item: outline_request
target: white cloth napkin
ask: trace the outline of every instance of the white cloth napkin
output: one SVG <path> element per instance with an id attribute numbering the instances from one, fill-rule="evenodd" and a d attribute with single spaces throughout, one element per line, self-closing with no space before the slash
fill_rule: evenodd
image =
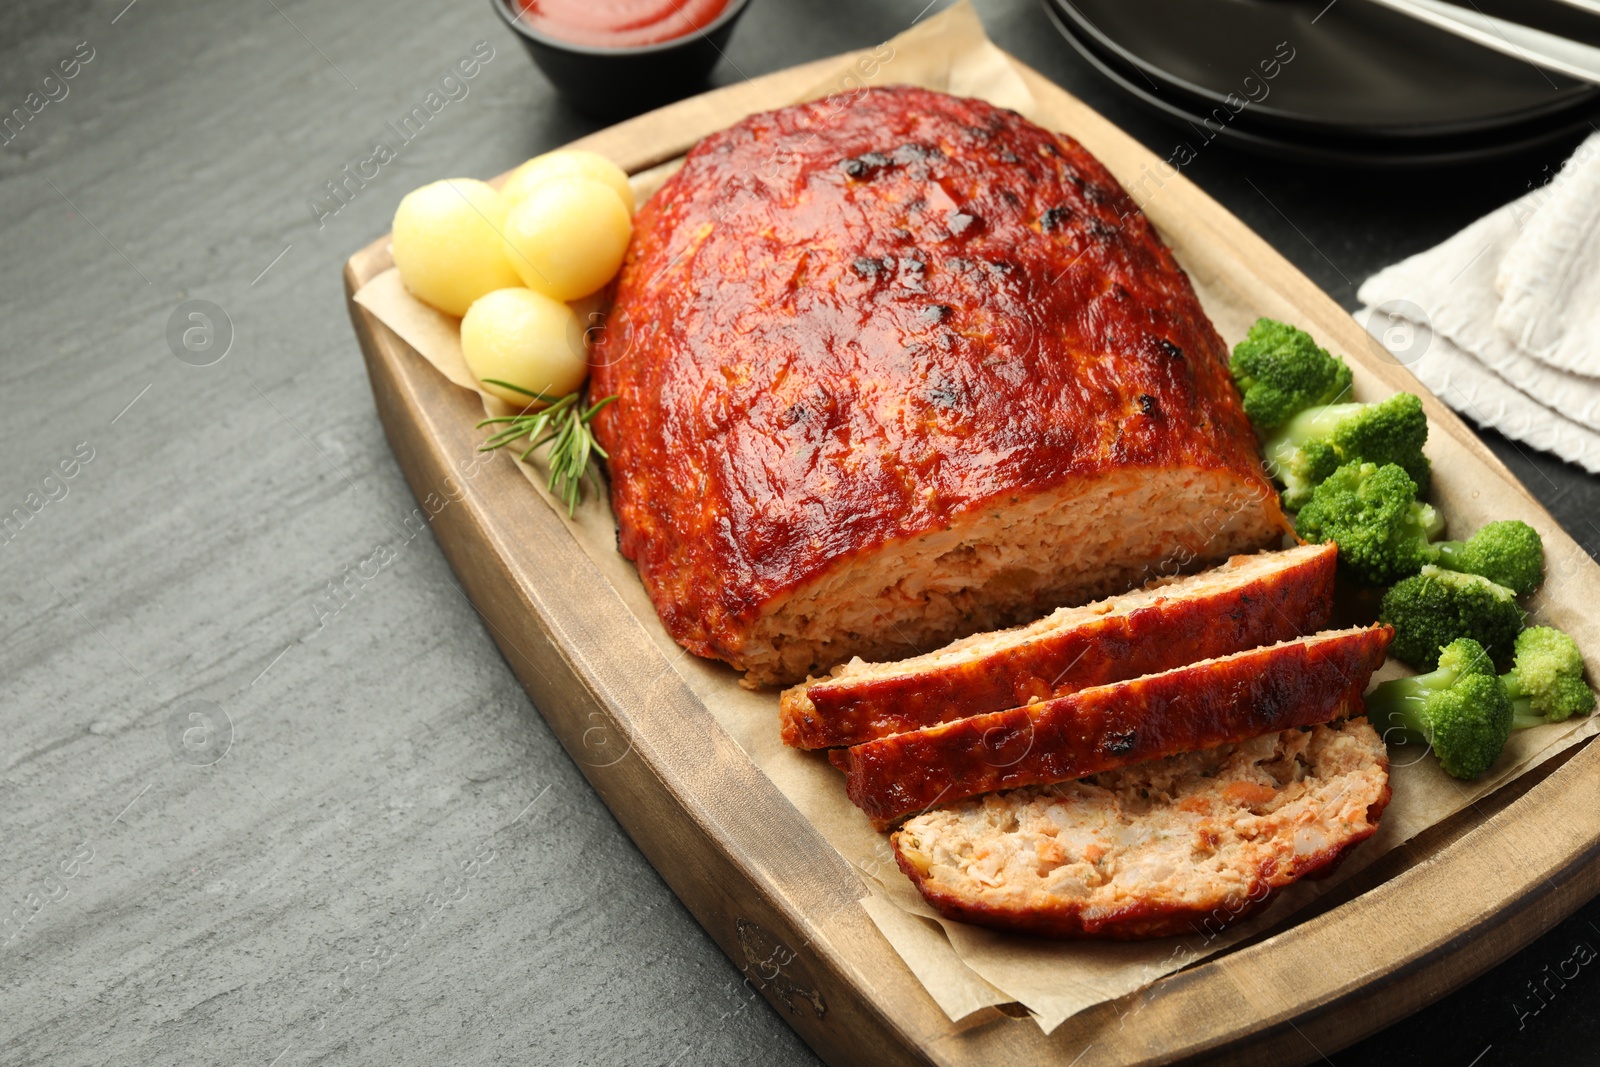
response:
<path id="1" fill-rule="evenodd" d="M 1365 306 L 1356 318 L 1444 401 L 1474 421 L 1600 474 L 1600 134 L 1582 144 L 1554 182 L 1484 217 L 1440 245 L 1377 273 L 1357 293 Z"/>
<path id="2" fill-rule="evenodd" d="M 1500 264 L 1495 286 L 1502 299 L 1493 319 L 1496 330 L 1530 355 L 1553 368 L 1600 378 L 1600 138 L 1599 134 L 1586 140 L 1548 188 L 1548 193 Z"/>

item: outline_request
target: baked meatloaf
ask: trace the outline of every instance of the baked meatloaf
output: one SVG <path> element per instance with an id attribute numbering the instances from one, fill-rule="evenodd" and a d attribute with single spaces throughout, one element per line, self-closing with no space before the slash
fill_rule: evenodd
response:
<path id="1" fill-rule="evenodd" d="M 882 660 L 920 653 L 963 635 L 1027 621 L 1058 608 L 1278 542 L 1287 527 L 1228 374 L 1226 349 L 1169 250 L 1112 175 L 1079 144 L 983 102 L 897 86 L 757 114 L 703 140 L 639 214 L 605 329 L 592 351 L 592 392 L 620 398 L 594 421 L 608 461 L 621 552 L 634 562 L 668 632 L 688 649 L 745 670 L 747 684 L 792 683 L 855 656 Z"/>
<path id="2" fill-rule="evenodd" d="M 1082 606 L 1061 609 L 1028 626 L 965 638 L 932 653 L 896 662 L 870 664 L 857 659 L 834 670 L 830 678 L 787 689 L 781 697 L 782 732 L 787 745 L 808 749 L 850 745 L 956 719 L 1019 706 L 1315 632 L 1330 622 L 1337 546 L 1325 544 L 1234 557 L 1225 565 L 1196 575 L 1159 580 L 1140 590 Z"/>
<path id="3" fill-rule="evenodd" d="M 881 830 L 914 813 L 982 792 L 1065 781 L 1136 763 L 1364 713 L 1363 694 L 1372 673 L 1383 664 L 1392 629 L 1379 625 L 1315 635 L 1089 689 L 1041 703 L 929 727 L 830 752 L 830 759 L 846 773 L 847 794 Z"/>
<path id="4" fill-rule="evenodd" d="M 1390 795 L 1385 745 L 1365 719 L 1359 719 L 1263 736 L 1234 745 L 1144 763 L 1055 786 L 1027 788 L 978 798 L 920 815 L 892 837 L 899 865 L 933 906 L 952 919 L 1008 930 L 1055 937 L 1131 939 L 1213 932 L 1264 907 L 1276 892 L 1299 878 L 1327 873 L 1353 848 L 1374 833 Z"/>

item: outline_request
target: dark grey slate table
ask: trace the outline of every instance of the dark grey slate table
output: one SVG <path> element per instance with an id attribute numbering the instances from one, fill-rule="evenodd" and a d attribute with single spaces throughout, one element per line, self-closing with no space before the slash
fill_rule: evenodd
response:
<path id="1" fill-rule="evenodd" d="M 381 435 L 344 308 L 338 271 L 347 254 L 383 231 L 401 194 L 439 176 L 492 174 L 594 127 L 555 99 L 482 0 L 311 3 L 305 0 L 12 0 L 0 9 L 0 113 L 32 106 L 0 139 L 0 352 L 0 514 L 26 509 L 0 536 L 0 921 L 0 1061 L 6 1064 L 595 1063 L 806 1063 L 814 1059 L 689 918 L 594 797 L 516 684 L 427 533 L 411 539 L 400 522 L 414 505 Z M 1562 153 L 1417 178 L 1364 179 L 1287 167 L 1211 147 L 1188 172 L 1346 304 L 1367 272 L 1430 243 L 1543 178 Z M 1511 961 L 1403 1025 L 1330 1059 L 1343 1065 L 1417 1054 L 1439 1063 L 1567 1062 L 1596 1045 L 1598 970 L 1572 963 L 1600 940 L 1594 904 Z M 925 0 L 756 0 L 715 78 L 723 83 L 882 40 L 910 24 Z M 991 35 L 1166 154 L 1178 135 L 1115 96 L 1074 60 L 1032 0 L 980 2 Z M 483 40 L 495 51 L 478 76 L 335 213 L 324 190 Z M 1600 481 L 1492 436 L 1490 443 L 1593 551 Z M 168 332 L 191 327 L 189 300 L 217 305 L 212 366 L 177 360 Z"/>

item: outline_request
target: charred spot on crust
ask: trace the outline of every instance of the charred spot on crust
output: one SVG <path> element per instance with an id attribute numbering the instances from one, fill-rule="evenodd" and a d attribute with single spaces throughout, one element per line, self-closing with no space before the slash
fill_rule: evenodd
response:
<path id="1" fill-rule="evenodd" d="M 1157 399 L 1153 395 L 1141 393 L 1137 399 L 1141 409 L 1144 414 L 1153 416 L 1161 414 Z"/>
<path id="2" fill-rule="evenodd" d="M 937 146 L 908 141 L 889 152 L 872 151 L 844 160 L 838 165 L 849 178 L 860 181 L 872 180 L 887 168 L 923 164 L 930 160 L 943 157 L 945 153 Z M 925 177 L 927 168 L 923 167 L 916 172 Z"/>
<path id="3" fill-rule="evenodd" d="M 1071 217 L 1073 213 L 1069 207 L 1062 205 L 1049 208 L 1040 216 L 1041 230 L 1046 233 L 1054 232 L 1066 223 Z"/>
<path id="4" fill-rule="evenodd" d="M 917 293 L 926 292 L 926 274 L 927 264 L 920 250 L 912 249 L 909 254 L 897 257 L 886 257 L 884 264 L 885 270 L 897 270 L 897 280 L 899 287 Z"/>
<path id="5" fill-rule="evenodd" d="M 947 384 L 940 384 L 930 389 L 928 393 L 929 400 L 937 406 L 946 408 L 960 406 L 964 401 L 964 395 L 961 388 Z"/>
<path id="6" fill-rule="evenodd" d="M 852 269 L 863 278 L 874 280 L 889 269 L 890 263 L 873 257 L 856 257 L 852 263 Z"/>
<path id="7" fill-rule="evenodd" d="M 1179 360 L 1185 359 L 1185 355 L 1183 351 L 1180 347 L 1168 340 L 1163 338 L 1158 340 L 1158 344 L 1166 355 L 1174 359 Z"/>
<path id="8" fill-rule="evenodd" d="M 797 403 L 785 409 L 781 417 L 785 426 L 791 426 L 806 419 L 810 414 L 808 409 L 801 404 Z"/>
<path id="9" fill-rule="evenodd" d="M 907 142 L 894 149 L 889 158 L 893 163 L 902 164 L 938 158 L 944 155 L 943 151 L 934 145 L 929 145 L 913 142 Z"/>
<path id="10" fill-rule="evenodd" d="M 1095 217 L 1087 223 L 1086 230 L 1093 237 L 1101 241 L 1108 241 L 1118 236 L 1121 231 L 1120 227 L 1111 225 Z"/>
<path id="11" fill-rule="evenodd" d="M 1125 732 L 1108 734 L 1102 744 L 1102 749 L 1106 754 L 1118 756 L 1128 754 L 1136 749 L 1138 741 L 1137 731 L 1130 730 Z"/>
<path id="12" fill-rule="evenodd" d="M 1294 699 L 1293 695 L 1273 686 L 1258 686 L 1253 686 L 1255 700 L 1250 712 L 1253 716 L 1264 722 L 1272 722 L 1281 720 Z"/>
<path id="13" fill-rule="evenodd" d="M 886 167 L 891 166 L 892 160 L 887 155 L 873 151 L 842 161 L 840 167 L 848 177 L 858 180 L 869 180 Z"/>
<path id="14" fill-rule="evenodd" d="M 1104 204 L 1113 200 L 1115 196 L 1114 192 L 1106 186 L 1097 182 L 1085 181 L 1081 187 L 1085 199 L 1092 204 Z"/>
<path id="15" fill-rule="evenodd" d="M 919 311 L 917 317 L 919 321 L 930 324 L 936 324 L 942 322 L 953 313 L 953 309 L 950 305 L 940 304 L 932 304 L 926 306 Z"/>

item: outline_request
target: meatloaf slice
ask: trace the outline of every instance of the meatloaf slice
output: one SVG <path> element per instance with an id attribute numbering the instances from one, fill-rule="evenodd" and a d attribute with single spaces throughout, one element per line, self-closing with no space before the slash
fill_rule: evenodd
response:
<path id="1" fill-rule="evenodd" d="M 1231 745 L 1134 765 L 1056 786 L 1027 788 L 968 800 L 917 816 L 892 837 L 898 863 L 930 903 L 950 919 L 1049 937 L 1135 939 L 1215 931 L 1264 907 L 1278 891 L 1302 877 L 1326 874 L 1352 849 L 1374 833 L 1390 795 L 1385 745 L 1365 718 L 1276 733 Z"/>
<path id="2" fill-rule="evenodd" d="M 1363 713 L 1363 693 L 1372 673 L 1382 664 L 1393 630 L 1381 625 L 1328 632 L 1073 693 L 1045 702 L 930 727 L 830 752 L 830 759 L 847 774 L 847 795 L 883 830 L 903 817 L 939 804 L 990 791 L 1069 780 L 1135 763 Z"/>
<path id="3" fill-rule="evenodd" d="M 904 86 L 870 89 L 751 116 L 703 140 L 640 211 L 605 326 L 592 352 L 593 393 L 619 397 L 593 423 L 607 461 L 621 553 L 633 561 L 667 631 L 693 653 L 729 661 L 752 684 L 794 683 L 857 656 L 880 661 L 922 653 L 962 636 L 1030 621 L 1059 607 L 1123 591 L 1160 574 L 1200 569 L 1236 553 L 1277 546 L 1287 527 L 1228 371 L 1226 349 L 1169 249 L 1118 181 L 1081 145 L 986 103 Z"/>
<path id="4" fill-rule="evenodd" d="M 1221 567 L 1192 576 L 1159 580 L 1137 591 L 1073 608 L 1062 608 L 1031 625 L 962 639 L 933 653 L 896 662 L 871 663 L 855 660 L 834 670 L 832 677 L 788 689 L 781 698 L 783 739 L 791 746 L 809 749 L 849 745 L 970 716 L 1010 708 L 1315 632 L 1328 625 L 1338 549 L 1327 543 L 1233 558 Z"/>

